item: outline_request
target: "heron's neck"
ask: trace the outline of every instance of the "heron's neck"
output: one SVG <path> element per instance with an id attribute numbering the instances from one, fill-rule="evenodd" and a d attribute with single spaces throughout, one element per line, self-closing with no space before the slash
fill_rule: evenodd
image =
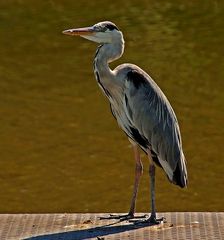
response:
<path id="1" fill-rule="evenodd" d="M 110 69 L 108 64 L 113 61 L 119 58 L 123 54 L 124 46 L 124 41 L 120 41 L 112 44 L 104 44 L 98 47 L 95 57 L 94 62 L 94 70 L 98 83 L 102 89 L 105 94 L 108 95 L 107 93 L 111 88 L 111 84 L 113 84 L 114 74 L 113 76 L 113 71 Z"/>
<path id="2" fill-rule="evenodd" d="M 104 44 L 99 46 L 96 52 L 95 59 L 95 64 L 97 64 L 97 68 L 99 68 L 99 70 L 103 70 L 108 64 L 109 63 L 116 60 L 116 59 L 120 58 L 123 53 L 124 49 L 124 45 L 123 41 L 119 41 L 119 42 L 108 44 L 110 43 Z"/>

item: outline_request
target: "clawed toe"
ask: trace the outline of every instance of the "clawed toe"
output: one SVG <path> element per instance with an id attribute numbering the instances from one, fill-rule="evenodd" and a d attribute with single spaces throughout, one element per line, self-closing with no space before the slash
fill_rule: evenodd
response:
<path id="1" fill-rule="evenodd" d="M 127 213 L 129 214 L 116 215 L 118 214 L 110 214 L 109 216 L 103 217 L 98 218 L 101 220 L 118 219 L 123 220 L 123 219 L 127 220 L 132 218 L 135 216 L 132 214 Z"/>
<path id="2" fill-rule="evenodd" d="M 147 214 L 139 216 L 134 216 L 134 214 L 129 213 L 127 214 L 118 215 L 114 214 L 110 214 L 109 216 L 105 217 L 101 217 L 98 219 L 102 220 L 117 219 L 121 221 L 129 221 L 133 219 L 140 219 L 148 217 L 148 215 Z"/>
<path id="3" fill-rule="evenodd" d="M 152 217 L 149 218 L 145 221 L 148 221 L 150 224 L 155 225 L 166 222 L 166 221 L 165 217 L 158 218 Z"/>
<path id="4" fill-rule="evenodd" d="M 166 221 L 165 217 L 157 218 L 153 216 L 150 216 L 149 218 L 141 220 L 132 220 L 132 219 L 128 221 L 132 222 L 137 225 L 138 224 L 146 224 L 151 226 L 152 225 L 157 225 L 161 223 L 165 223 Z"/>

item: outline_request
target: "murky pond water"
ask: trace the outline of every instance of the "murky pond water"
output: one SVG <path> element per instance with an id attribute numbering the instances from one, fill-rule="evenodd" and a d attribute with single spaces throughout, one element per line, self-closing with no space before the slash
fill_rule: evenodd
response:
<path id="1" fill-rule="evenodd" d="M 123 32 L 126 42 L 126 50 L 122 58 L 111 65 L 113 67 L 124 62 L 131 62 L 137 64 L 149 73 L 164 91 L 174 108 L 180 123 L 185 153 L 188 162 L 189 186 L 185 191 L 169 183 L 161 170 L 157 170 L 157 210 L 162 211 L 224 211 L 223 185 L 224 181 L 223 126 L 224 114 L 224 63 L 223 58 L 224 52 L 223 41 L 224 5 L 222 1 L 165 1 L 94 1 L 90 2 L 68 0 L 64 1 L 50 0 L 46 1 L 10 0 L 0 2 L 0 127 L 0 212 L 111 212 L 128 211 L 134 177 L 134 161 L 129 142 L 119 128 L 111 115 L 107 101 L 96 84 L 92 68 L 92 63 L 96 45 L 84 39 L 67 37 L 61 34 L 62 30 L 71 27 L 87 26 L 103 20 L 110 20 L 116 23 Z M 143 153 L 145 172 L 141 181 L 137 205 L 137 211 L 149 211 L 149 187 L 147 170 L 148 162 Z"/>

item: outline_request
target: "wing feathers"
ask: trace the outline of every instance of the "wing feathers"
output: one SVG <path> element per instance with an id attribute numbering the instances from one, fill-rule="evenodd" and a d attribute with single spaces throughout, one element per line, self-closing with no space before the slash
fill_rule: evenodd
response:
<path id="1" fill-rule="evenodd" d="M 160 163 L 168 176 L 170 181 L 182 187 L 186 186 L 187 182 L 187 173 L 184 155 L 182 149 L 182 145 L 178 123 L 174 112 L 169 102 L 158 86 L 156 84 L 146 73 L 138 69 L 128 71 L 127 76 L 126 87 L 124 91 L 125 100 L 124 101 L 125 107 L 128 114 L 129 121 L 134 126 L 129 126 L 129 128 L 135 141 L 145 150 L 150 146 L 157 156 Z"/>

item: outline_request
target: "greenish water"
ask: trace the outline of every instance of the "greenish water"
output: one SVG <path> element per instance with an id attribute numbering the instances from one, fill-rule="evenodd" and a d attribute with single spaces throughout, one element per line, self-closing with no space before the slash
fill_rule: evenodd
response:
<path id="1" fill-rule="evenodd" d="M 115 22 L 123 32 L 126 42 L 126 49 L 123 57 L 110 66 L 114 67 L 122 62 L 131 62 L 137 64 L 149 73 L 164 91 L 174 108 L 180 123 L 185 153 L 188 162 L 189 188 L 184 190 L 169 183 L 161 170 L 157 170 L 157 210 L 162 211 L 224 211 L 223 185 L 224 181 L 223 127 L 224 113 L 224 60 L 224 30 L 224 1 L 196 1 L 126 1 L 122 3 L 116 0 L 112 1 L 57 1 L 11 0 L 0 2 L 0 140 L 0 212 L 107 212 L 128 211 L 134 178 L 134 161 L 129 142 L 119 128 L 111 115 L 107 101 L 96 84 L 92 69 L 92 63 L 96 45 L 84 39 L 67 37 L 61 34 L 62 30 L 72 27 L 79 27 L 91 25 L 99 21 L 108 20 Z M 147 212 L 149 208 L 148 160 L 144 157 L 145 172 L 142 178 L 138 197 L 137 210 Z"/>

